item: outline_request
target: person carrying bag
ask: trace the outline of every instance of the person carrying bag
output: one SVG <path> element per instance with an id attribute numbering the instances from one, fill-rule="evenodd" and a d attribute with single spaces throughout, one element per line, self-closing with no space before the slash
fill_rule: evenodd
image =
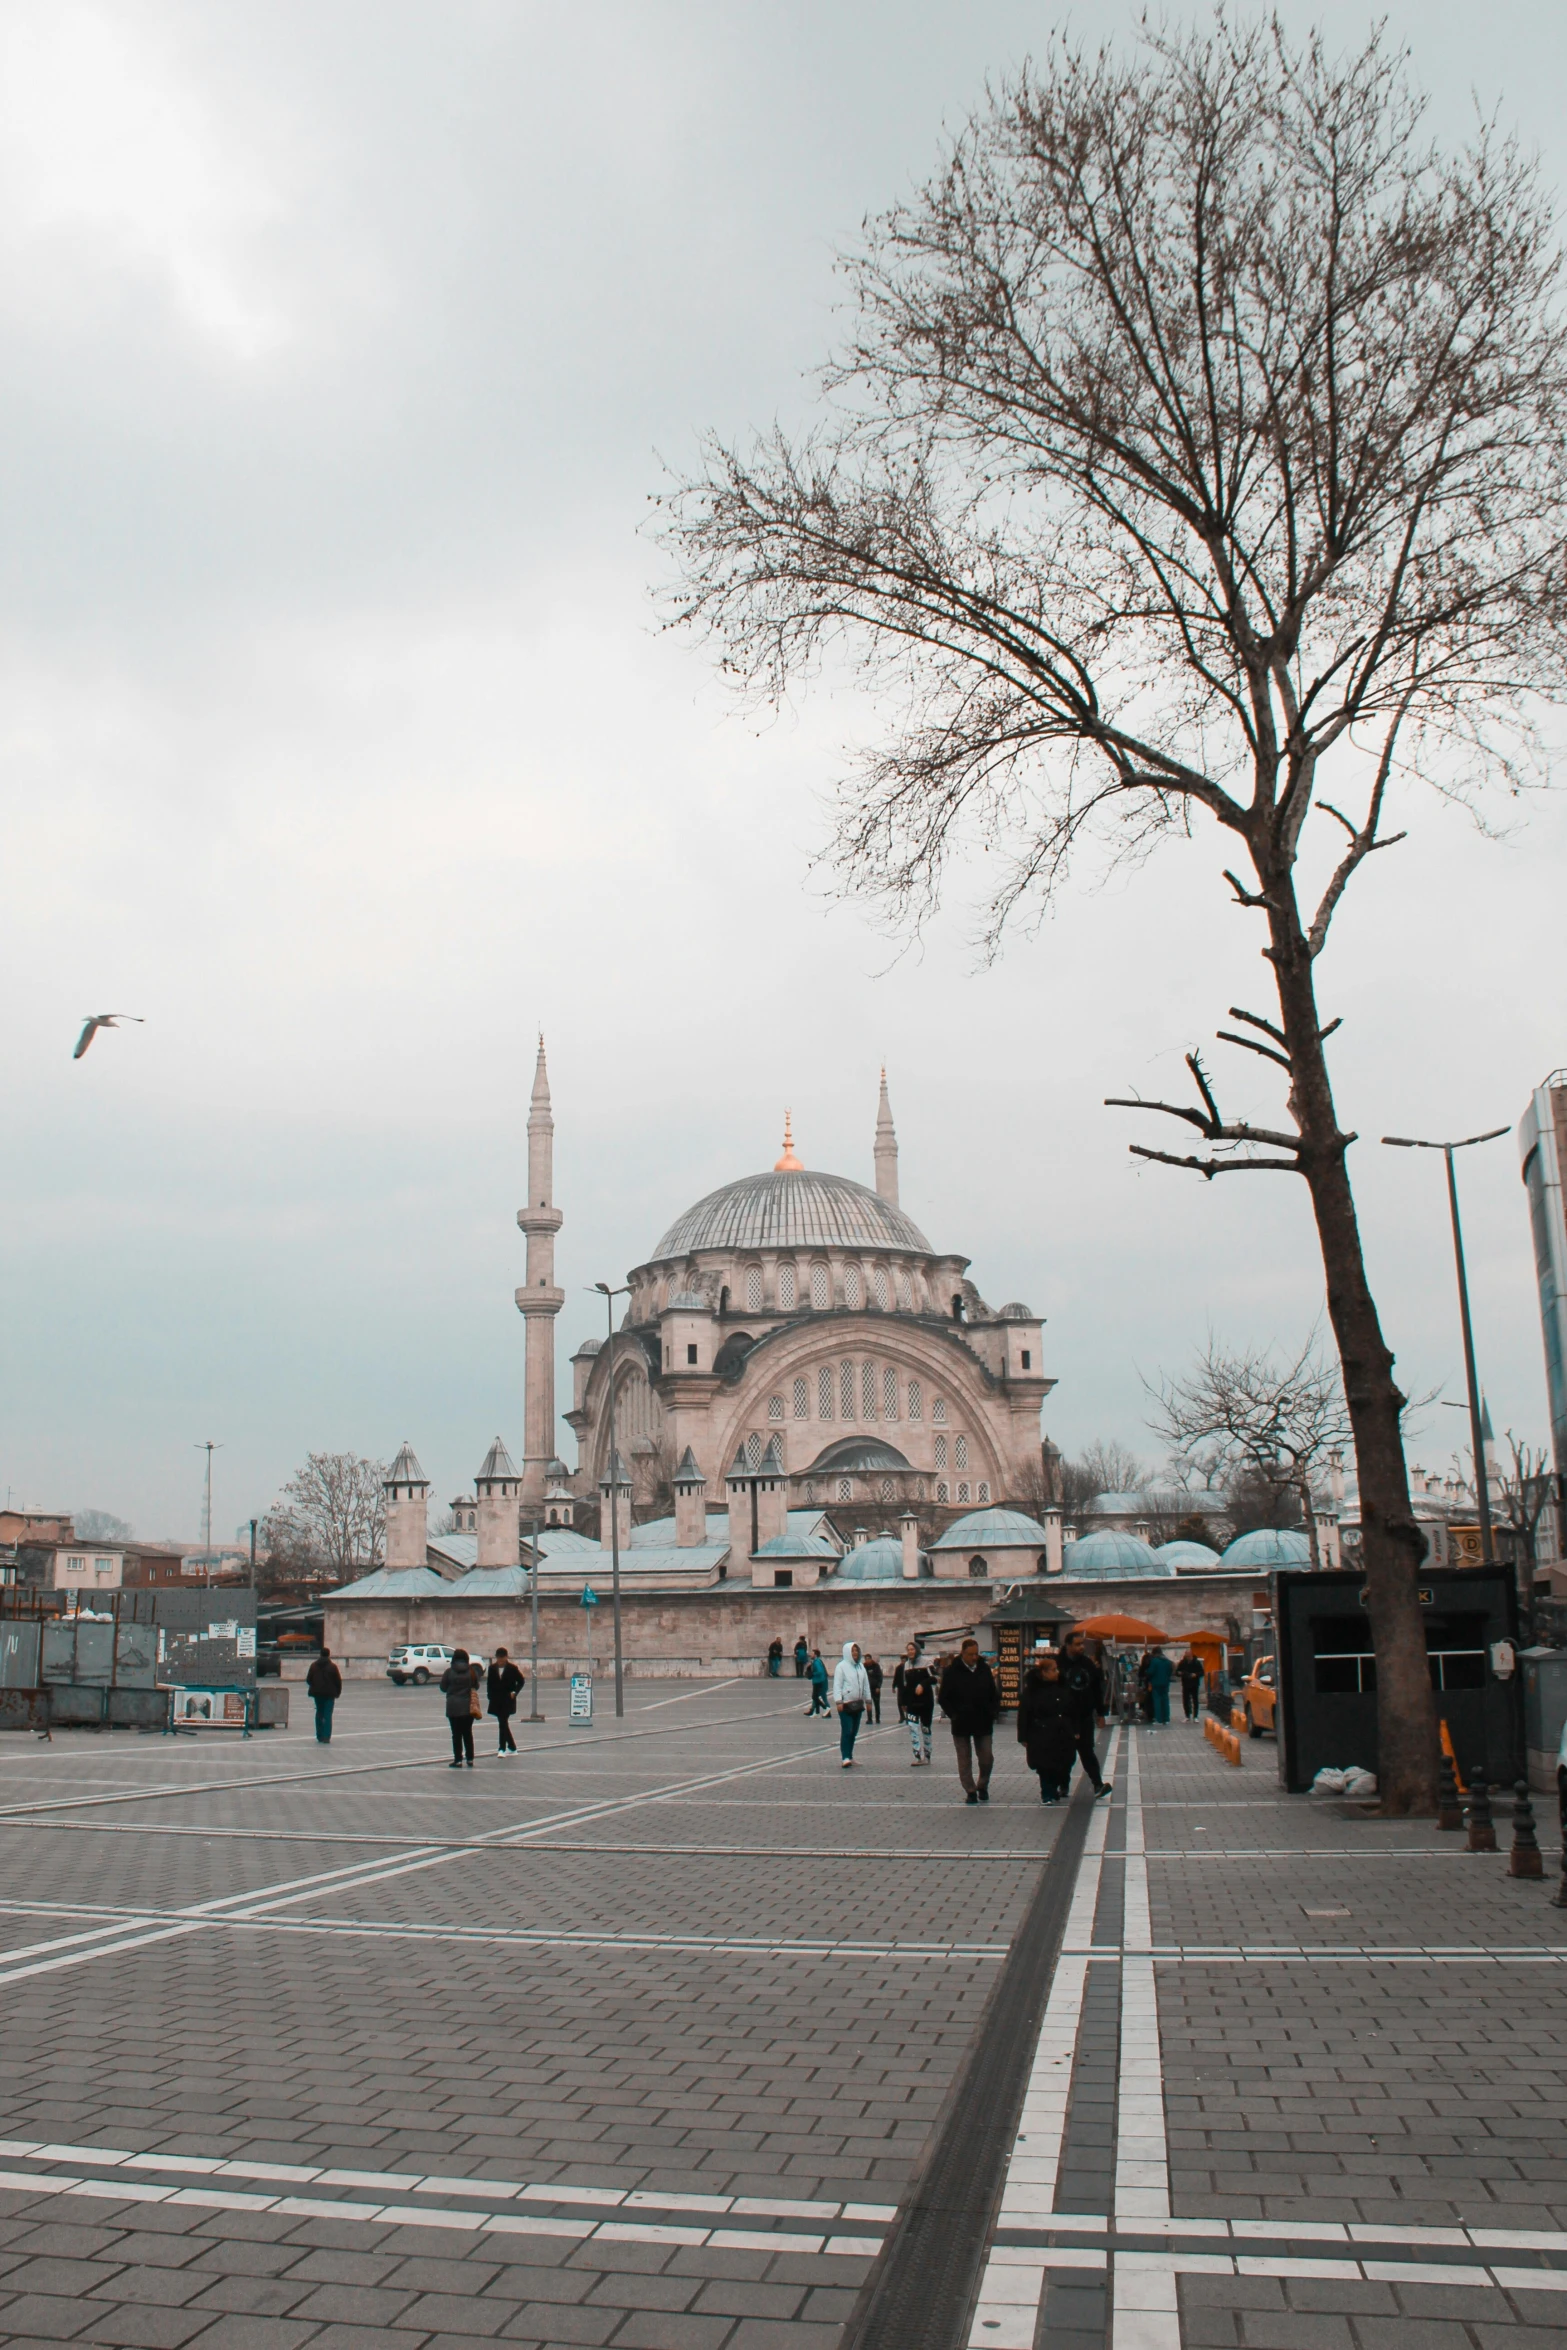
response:
<path id="1" fill-rule="evenodd" d="M 840 1725 L 840 1748 L 842 1767 L 852 1767 L 854 1745 L 862 1722 L 871 1701 L 871 1684 L 862 1661 L 859 1645 L 852 1640 L 844 1642 L 841 1662 L 834 1672 L 832 1687 L 832 1702 L 838 1713 Z"/>
<path id="2" fill-rule="evenodd" d="M 453 1755 L 450 1768 L 474 1767 L 473 1721 L 481 1712 L 479 1695 L 480 1675 L 465 1649 L 459 1648 L 454 1651 L 451 1665 L 443 1676 L 439 1685 L 445 1696 L 445 1708 L 452 1739 Z"/>

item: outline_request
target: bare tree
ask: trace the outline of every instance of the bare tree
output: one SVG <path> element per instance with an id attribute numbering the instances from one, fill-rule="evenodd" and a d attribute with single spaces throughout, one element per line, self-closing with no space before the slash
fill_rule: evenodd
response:
<path id="1" fill-rule="evenodd" d="M 740 690 L 775 700 L 823 654 L 844 649 L 904 720 L 844 783 L 834 851 L 847 885 L 918 921 L 960 845 L 982 843 L 998 878 L 985 929 L 992 947 L 1015 910 L 1040 907 L 1081 845 L 1137 856 L 1171 831 L 1215 834 L 1237 906 L 1262 925 L 1273 1007 L 1233 1010 L 1227 1039 L 1281 1074 L 1286 1107 L 1265 1123 L 1226 1113 L 1195 1052 L 1193 1102 L 1143 1104 L 1193 1128 L 1202 1150 L 1135 1150 L 1206 1177 L 1261 1169 L 1303 1176 L 1310 1193 L 1355 1444 L 1379 1705 L 1383 1805 L 1397 1812 L 1434 1804 L 1438 1746 L 1415 1577 L 1422 1545 L 1409 1503 L 1392 1360 L 1369 1287 L 1328 1063 L 1316 970 L 1346 888 L 1400 833 L 1388 830 L 1390 793 L 1414 776 L 1460 797 L 1483 768 L 1515 785 L 1527 771 L 1529 699 L 1564 686 L 1566 411 L 1554 227 L 1532 163 L 1485 124 L 1457 155 L 1427 146 L 1405 63 L 1374 39 L 1348 60 L 1221 17 L 1210 32 L 1149 33 L 1131 61 L 1053 43 L 1044 64 L 996 88 L 922 191 L 875 222 L 845 267 L 858 317 L 826 378 L 827 421 L 797 446 L 776 430 L 745 449 L 708 441 L 702 475 L 670 492 L 667 523 L 685 568 L 673 619 L 709 631 Z"/>
<path id="2" fill-rule="evenodd" d="M 124 1542 L 134 1539 L 132 1524 L 111 1513 L 95 1509 L 72 1512 L 72 1523 L 78 1540 L 89 1542 L 95 1541 Z"/>
<path id="3" fill-rule="evenodd" d="M 1553 1479 L 1547 1454 L 1518 1440 L 1509 1428 L 1506 1438 L 1511 1460 L 1498 1479 L 1498 1515 L 1500 1526 L 1510 1531 L 1521 1601 L 1526 1620 L 1532 1620 L 1534 1609 L 1533 1583 L 1536 1569 L 1538 1528 L 1549 1502 Z"/>
<path id="4" fill-rule="evenodd" d="M 1143 1465 L 1118 1440 L 1095 1437 L 1075 1459 L 1062 1459 L 1058 1470 L 1061 1505 L 1066 1516 L 1078 1519 L 1088 1503 L 1103 1493 L 1139 1493 L 1145 1480 Z"/>
<path id="5" fill-rule="evenodd" d="M 311 1453 L 263 1520 L 262 1537 L 268 1558 L 297 1576 L 323 1570 L 340 1577 L 368 1571 L 379 1564 L 384 1554 L 384 1464 L 347 1453 Z"/>
<path id="6" fill-rule="evenodd" d="M 1249 1486 L 1270 1509 L 1262 1523 L 1279 1523 L 1278 1502 L 1290 1496 L 1289 1519 L 1305 1525 L 1313 1568 L 1321 1565 L 1314 1504 L 1315 1470 L 1348 1438 L 1348 1422 L 1338 1368 L 1321 1360 L 1314 1337 L 1293 1358 L 1280 1362 L 1270 1350 L 1226 1350 L 1211 1338 L 1193 1370 L 1182 1378 L 1160 1382 L 1150 1425 L 1180 1458 L 1201 1458 L 1209 1475 L 1228 1474 L 1238 1500 Z"/>

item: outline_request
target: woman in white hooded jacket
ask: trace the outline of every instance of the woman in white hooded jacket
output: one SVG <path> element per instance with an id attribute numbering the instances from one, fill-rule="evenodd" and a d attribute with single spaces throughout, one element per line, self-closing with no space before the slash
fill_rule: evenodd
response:
<path id="1" fill-rule="evenodd" d="M 871 1700 L 871 1688 L 869 1678 L 862 1662 L 859 1645 L 852 1640 L 844 1642 L 841 1660 L 834 1673 L 832 1685 L 832 1701 L 839 1717 L 842 1767 L 851 1768 L 856 1737 Z"/>

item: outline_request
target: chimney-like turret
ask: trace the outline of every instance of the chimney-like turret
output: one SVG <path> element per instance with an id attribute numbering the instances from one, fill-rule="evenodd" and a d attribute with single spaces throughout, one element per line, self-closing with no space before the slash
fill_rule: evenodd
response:
<path id="1" fill-rule="evenodd" d="M 477 1565 L 482 1568 L 513 1567 L 519 1565 L 519 1476 L 502 1440 L 498 1436 L 486 1455 L 475 1480 L 477 1500 Z"/>
<path id="2" fill-rule="evenodd" d="M 881 1070 L 879 1102 L 874 1145 L 875 1190 L 879 1196 L 894 1206 L 899 1204 L 898 1147 L 889 1100 L 885 1067 Z"/>
<path id="3" fill-rule="evenodd" d="M 672 1481 L 675 1504 L 676 1538 L 677 1547 L 692 1547 L 706 1541 L 706 1481 L 694 1457 L 692 1450 L 688 1445 Z"/>
<path id="4" fill-rule="evenodd" d="M 409 1442 L 404 1441 L 383 1483 L 385 1510 L 385 1563 L 388 1568 L 425 1567 L 426 1559 L 429 1484 Z"/>
<path id="5" fill-rule="evenodd" d="M 612 1455 L 598 1486 L 600 1502 L 600 1546 L 607 1555 L 612 1551 L 612 1509 L 618 1525 L 618 1545 L 623 1556 L 629 1546 L 631 1533 L 632 1483 L 620 1455 L 617 1450 Z"/>
<path id="6" fill-rule="evenodd" d="M 919 1541 L 919 1522 L 917 1513 L 911 1509 L 902 1513 L 899 1521 L 902 1549 L 901 1572 L 904 1579 L 918 1579 L 920 1568 Z"/>

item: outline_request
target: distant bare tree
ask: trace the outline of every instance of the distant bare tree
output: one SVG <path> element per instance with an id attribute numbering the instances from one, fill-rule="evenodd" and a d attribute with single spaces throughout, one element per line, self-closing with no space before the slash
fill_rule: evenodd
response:
<path id="1" fill-rule="evenodd" d="M 311 1453 L 264 1518 L 261 1532 L 268 1558 L 297 1576 L 321 1570 L 340 1578 L 369 1571 L 380 1563 L 384 1553 L 384 1464 L 347 1453 Z"/>
<path id="2" fill-rule="evenodd" d="M 109 1512 L 93 1509 L 72 1512 L 72 1522 L 77 1539 L 86 1542 L 126 1542 L 134 1539 L 133 1529 L 130 1523 Z"/>
<path id="3" fill-rule="evenodd" d="M 1147 1474 L 1138 1459 L 1117 1440 L 1097 1437 L 1075 1458 L 1061 1460 L 1059 1473 L 1063 1511 L 1069 1516 L 1077 1517 L 1091 1500 L 1104 1493 L 1140 1493 Z"/>
<path id="4" fill-rule="evenodd" d="M 1511 1460 L 1499 1479 L 1498 1516 L 1500 1525 L 1512 1532 L 1520 1589 L 1526 1615 L 1533 1615 L 1533 1581 L 1536 1568 L 1538 1528 L 1551 1496 L 1552 1474 L 1547 1454 L 1518 1440 L 1509 1428 L 1506 1438 Z"/>
<path id="5" fill-rule="evenodd" d="M 1314 1338 L 1294 1357 L 1281 1362 L 1268 1350 L 1227 1350 L 1211 1339 L 1192 1372 L 1150 1390 L 1157 1400 L 1149 1424 L 1178 1457 L 1201 1456 L 1208 1474 L 1227 1473 L 1238 1531 L 1245 1517 L 1253 1524 L 1303 1523 L 1313 1568 L 1321 1565 L 1313 1497 L 1314 1471 L 1348 1436 L 1348 1420 L 1338 1368 L 1321 1360 Z M 1247 1505 L 1254 1495 L 1268 1512 L 1259 1519 Z M 1278 1504 L 1287 1495 L 1292 1506 L 1281 1518 Z"/>
<path id="6" fill-rule="evenodd" d="M 845 268 L 858 316 L 825 380 L 827 422 L 797 445 L 777 429 L 748 448 L 708 441 L 701 475 L 671 493 L 670 529 L 684 568 L 673 619 L 708 632 L 741 692 L 776 702 L 825 654 L 845 650 L 902 721 L 844 786 L 834 853 L 847 884 L 915 922 L 937 898 L 953 851 L 980 843 L 997 878 L 984 935 L 993 947 L 1017 909 L 1038 910 L 1084 845 L 1136 858 L 1174 831 L 1220 842 L 1235 903 L 1263 925 L 1273 1012 L 1233 1008 L 1227 1040 L 1282 1072 L 1285 1108 L 1269 1122 L 1227 1113 L 1195 1052 L 1190 1103 L 1140 1103 L 1193 1129 L 1202 1150 L 1136 1152 L 1201 1174 L 1286 1170 L 1308 1185 L 1353 1432 L 1379 1702 L 1379 1770 L 1385 1810 L 1432 1809 L 1439 1751 L 1415 1574 L 1424 1547 L 1410 1507 L 1393 1367 L 1367 1277 L 1330 1073 L 1315 970 L 1347 887 L 1393 841 L 1388 798 L 1409 777 L 1460 797 L 1484 774 L 1517 786 L 1533 749 L 1530 707 L 1567 683 L 1567 378 L 1556 231 L 1532 161 L 1485 123 L 1456 155 L 1425 142 L 1420 98 L 1379 34 L 1342 62 L 1269 22 L 1220 17 L 1208 30 L 1148 31 L 1132 60 L 1051 42 L 1044 65 L 996 85 L 931 182 L 870 226 Z"/>

